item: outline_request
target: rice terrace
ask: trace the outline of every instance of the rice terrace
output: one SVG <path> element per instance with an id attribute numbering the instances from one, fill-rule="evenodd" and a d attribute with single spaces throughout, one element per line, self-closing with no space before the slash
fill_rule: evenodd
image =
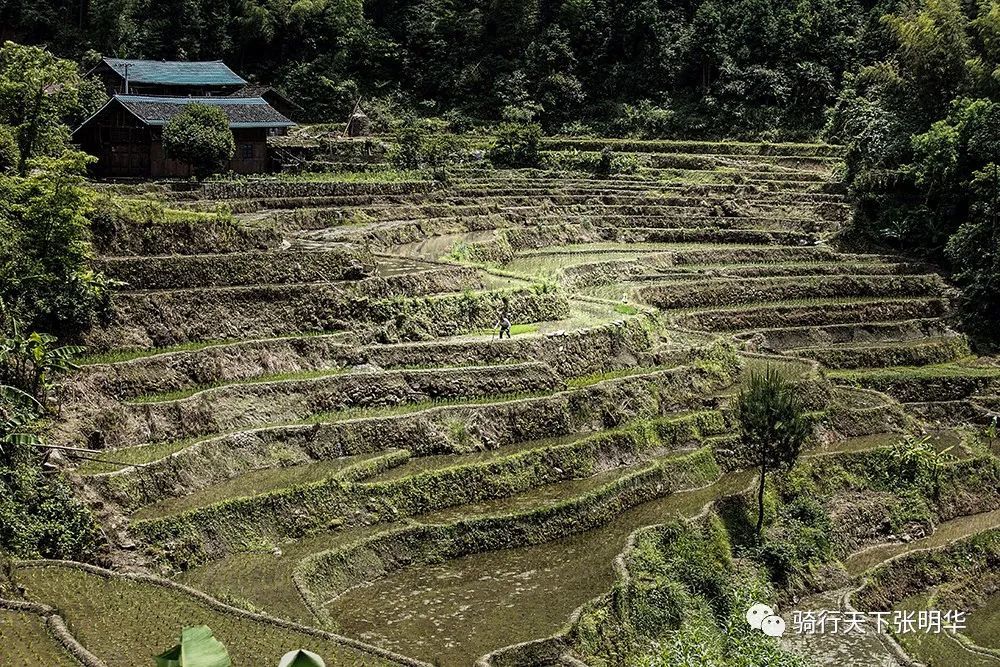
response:
<path id="1" fill-rule="evenodd" d="M 655 27 L 675 19 L 693 32 L 651 59 L 681 58 L 661 91 L 642 50 L 665 41 L 623 32 L 642 46 L 601 56 L 622 79 L 613 86 L 585 61 L 568 3 L 513 12 L 414 2 L 398 35 L 382 2 L 356 2 L 355 29 L 333 20 L 347 5 L 296 2 L 264 38 L 233 13 L 233 36 L 183 41 L 148 2 L 96 2 L 63 28 L 15 2 L 1 13 L 0 137 L 0 667 L 265 666 L 617 667 L 1000 666 L 1000 260 L 996 155 L 1000 134 L 992 33 L 1000 34 L 1000 5 L 994 2 L 802 3 L 792 18 L 776 2 L 656 2 Z M 433 50 L 420 11 L 444 21 L 484 21 L 462 53 L 481 53 L 479 79 Z M 784 94 L 743 85 L 767 66 L 773 74 L 830 69 L 830 92 L 792 77 Z M 754 47 L 742 18 L 762 12 L 797 36 Z M 594 33 L 625 31 L 604 1 L 588 1 Z M 371 63 L 371 81 L 332 56 L 343 48 Z M 726 38 L 695 48 L 709 15 Z M 414 67 L 424 62 L 459 88 L 438 88 Z M 222 16 L 203 12 L 185 19 L 207 32 Z M 569 70 L 586 92 L 565 97 Z M 824 59 L 838 43 L 854 55 Z"/>

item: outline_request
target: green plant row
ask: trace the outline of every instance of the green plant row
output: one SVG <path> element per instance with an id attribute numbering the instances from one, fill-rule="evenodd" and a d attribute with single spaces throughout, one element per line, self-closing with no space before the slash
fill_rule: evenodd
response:
<path id="1" fill-rule="evenodd" d="M 535 544 L 589 529 L 607 522 L 629 507 L 672 492 L 709 483 L 720 475 L 709 447 L 690 454 L 653 463 L 586 494 L 519 514 L 470 518 L 449 524 L 412 526 L 388 532 L 338 550 L 318 553 L 304 559 L 295 573 L 296 584 L 313 611 L 323 618 L 323 602 L 366 580 L 385 575 L 402 567 L 486 551 Z"/>
<path id="2" fill-rule="evenodd" d="M 167 560 L 204 558 L 204 554 L 235 549 L 253 534 L 266 541 L 280 535 L 297 536 L 321 529 L 350 516 L 357 520 L 367 515 L 371 522 L 487 498 L 507 496 L 543 482 L 592 474 L 601 457 L 588 448 L 612 446 L 617 440 L 581 440 L 569 445 L 529 451 L 496 461 L 441 470 L 358 489 L 333 480 L 282 490 L 250 498 L 229 500 L 176 516 L 138 522 L 133 528 L 147 541 L 158 546 Z M 600 425 L 611 415 L 605 412 L 631 395 L 632 410 L 655 414 L 667 406 L 727 384 L 732 380 L 725 368 L 697 370 L 682 367 L 645 376 L 623 378 L 555 398 L 540 398 L 541 405 L 562 409 L 562 432 L 576 432 Z M 548 420 L 544 412 L 535 412 L 539 437 L 552 436 L 555 423 Z M 620 445 L 634 452 L 644 449 L 630 434 Z M 460 443 L 470 437 L 464 427 L 452 436 Z M 422 427 L 410 417 L 399 424 L 407 428 Z M 106 483 L 117 484 L 122 475 L 114 475 Z M 378 441 L 387 444 L 384 426 Z M 131 476 L 137 484 L 144 475 Z M 495 414 L 493 420 L 510 418 Z M 574 415 L 568 424 L 565 414 Z"/>
<path id="3" fill-rule="evenodd" d="M 285 250 L 274 252 L 248 251 L 227 254 L 99 258 L 92 262 L 95 269 L 133 289 L 168 289 L 354 280 L 375 274 L 375 259 L 367 248 L 334 246 L 330 249 L 321 251 Z"/>
<path id="4" fill-rule="evenodd" d="M 767 143 L 692 141 L 664 140 L 643 140 L 604 138 L 598 139 L 558 137 L 543 139 L 542 145 L 545 150 L 566 150 L 570 149 L 596 151 L 609 147 L 614 150 L 631 152 L 671 153 L 725 155 L 753 155 L 809 157 L 843 157 L 844 147 L 825 144 Z"/>
<path id="5" fill-rule="evenodd" d="M 154 442 L 200 436 L 280 422 L 301 421 L 320 414 L 353 408 L 379 407 L 435 399 L 473 399 L 505 393 L 531 393 L 560 390 L 564 384 L 551 368 L 541 361 L 481 367 L 381 370 L 374 372 L 337 372 L 321 374 L 316 377 L 234 384 L 201 391 L 194 395 L 173 400 L 120 405 L 103 411 L 99 419 L 102 428 L 114 432 L 117 440 L 125 442 Z"/>

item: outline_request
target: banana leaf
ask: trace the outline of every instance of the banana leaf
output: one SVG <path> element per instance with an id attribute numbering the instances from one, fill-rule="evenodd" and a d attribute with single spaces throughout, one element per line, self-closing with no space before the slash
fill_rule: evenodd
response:
<path id="1" fill-rule="evenodd" d="M 280 661 L 278 667 L 325 667 L 325 663 L 320 656 L 312 652 L 303 649 L 299 649 L 285 654 Z"/>
<path id="2" fill-rule="evenodd" d="M 215 639 L 212 631 L 207 625 L 187 627 L 183 629 L 180 643 L 155 657 L 157 667 L 231 667 L 231 660 L 225 647 L 222 643 Z"/>

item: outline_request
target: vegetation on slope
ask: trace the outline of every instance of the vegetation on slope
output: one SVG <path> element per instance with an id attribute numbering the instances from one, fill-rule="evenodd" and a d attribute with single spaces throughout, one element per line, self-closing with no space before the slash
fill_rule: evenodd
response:
<path id="1" fill-rule="evenodd" d="M 80 82 L 74 63 L 57 59 L 42 49 L 6 43 L 0 50 L 0 551 L 26 557 L 80 558 L 92 552 L 96 534 L 89 515 L 72 497 L 71 492 L 45 468 L 47 454 L 40 436 L 45 419 L 54 413 L 53 377 L 71 366 L 70 359 L 79 349 L 55 346 L 56 337 L 44 332 L 72 333 L 92 320 L 105 299 L 105 281 L 89 269 L 89 219 L 94 194 L 82 183 L 88 156 L 68 149 L 68 121 L 79 115 L 84 107 Z"/>
<path id="2" fill-rule="evenodd" d="M 857 232 L 862 241 L 873 241 L 947 262 L 955 271 L 955 278 L 965 289 L 966 310 L 972 323 L 985 331 L 1000 311 L 1000 252 L 998 248 L 997 210 L 1000 185 L 997 168 L 1000 139 L 1000 108 L 996 78 L 1000 62 L 995 36 L 1000 35 L 1000 4 L 993 1 L 961 4 L 958 0 L 926 0 L 917 12 L 886 17 L 891 47 L 882 58 L 851 77 L 838 102 L 830 130 L 831 137 L 849 145 L 847 180 L 858 202 Z"/>

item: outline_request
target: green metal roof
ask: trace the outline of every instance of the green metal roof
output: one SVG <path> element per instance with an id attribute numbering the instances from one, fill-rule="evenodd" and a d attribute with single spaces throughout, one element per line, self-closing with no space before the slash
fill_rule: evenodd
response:
<path id="1" fill-rule="evenodd" d="M 182 86 L 215 85 L 224 85 L 239 86 L 248 83 L 220 61 L 187 62 L 183 61 L 159 61 L 104 58 L 103 62 L 123 78 L 125 77 L 125 66 L 128 65 L 128 78 L 130 82 L 139 83 Z"/>

